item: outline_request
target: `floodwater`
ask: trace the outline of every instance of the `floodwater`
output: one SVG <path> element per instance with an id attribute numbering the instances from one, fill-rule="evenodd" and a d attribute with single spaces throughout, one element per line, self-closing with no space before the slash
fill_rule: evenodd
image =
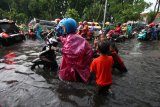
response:
<path id="1" fill-rule="evenodd" d="M 87 84 L 60 81 L 56 73 L 51 77 L 42 75 L 30 70 L 30 66 L 32 65 L 31 61 L 36 58 L 44 43 L 33 41 L 28 40 L 18 44 L 8 47 L 0 49 L 0 107 L 160 107 L 160 41 L 140 42 L 134 39 L 121 43 L 117 44 L 120 50 L 119 54 L 123 60 L 128 70 L 128 72 L 124 74 L 120 74 L 117 70 L 113 72 L 113 83 L 111 87 L 113 93 L 106 96 L 95 95 L 95 86 L 94 82 Z M 57 57 L 58 63 L 60 63 L 61 56 L 59 54 Z"/>

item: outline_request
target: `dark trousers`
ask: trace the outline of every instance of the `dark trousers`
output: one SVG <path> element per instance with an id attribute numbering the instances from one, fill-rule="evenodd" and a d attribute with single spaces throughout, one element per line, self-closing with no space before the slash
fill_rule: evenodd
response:
<path id="1" fill-rule="evenodd" d="M 113 67 L 117 69 L 121 72 L 127 72 L 128 71 L 125 66 L 124 64 L 120 64 L 117 62 L 116 61 Z"/>
<path id="2" fill-rule="evenodd" d="M 97 85 L 96 92 L 98 94 L 107 94 L 109 89 L 111 85 L 111 84 L 103 86 Z"/>

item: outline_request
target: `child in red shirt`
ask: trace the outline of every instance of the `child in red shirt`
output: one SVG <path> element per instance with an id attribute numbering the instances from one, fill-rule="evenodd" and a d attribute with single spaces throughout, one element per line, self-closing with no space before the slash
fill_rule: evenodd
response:
<path id="1" fill-rule="evenodd" d="M 100 41 L 98 44 L 96 49 L 99 51 L 100 55 L 99 57 L 94 59 L 91 64 L 90 68 L 91 74 L 92 72 L 96 74 L 96 78 L 97 90 L 98 94 L 105 94 L 105 93 L 107 94 L 110 87 L 112 83 L 112 67 L 114 63 L 112 56 L 108 56 L 109 52 L 110 52 L 109 47 L 110 49 L 110 45 L 109 42 L 105 41 Z"/>

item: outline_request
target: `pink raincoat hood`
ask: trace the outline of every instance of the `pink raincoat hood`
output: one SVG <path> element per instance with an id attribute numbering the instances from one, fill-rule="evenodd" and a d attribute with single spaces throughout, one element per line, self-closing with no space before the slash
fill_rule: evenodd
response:
<path id="1" fill-rule="evenodd" d="M 80 74 L 79 75 L 84 82 L 87 82 L 90 76 L 90 74 L 89 67 L 92 60 L 92 57 L 93 53 L 92 48 L 88 42 L 83 38 L 76 34 L 71 34 L 66 37 L 66 38 L 62 40 L 63 45 L 62 52 L 62 62 L 60 68 L 60 78 L 63 80 L 73 81 L 77 81 L 76 74 Z"/>

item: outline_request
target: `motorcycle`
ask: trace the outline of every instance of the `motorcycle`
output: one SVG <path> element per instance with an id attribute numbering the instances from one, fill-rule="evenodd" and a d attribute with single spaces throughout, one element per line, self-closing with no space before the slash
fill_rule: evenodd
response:
<path id="1" fill-rule="evenodd" d="M 34 39 L 36 39 L 36 35 L 34 31 L 32 30 L 34 29 L 29 29 L 28 32 L 25 33 L 25 37 L 28 39 L 36 40 Z"/>
<path id="2" fill-rule="evenodd" d="M 124 36 L 117 33 L 113 30 L 110 30 L 106 35 L 107 38 L 112 41 L 117 42 L 124 42 L 125 41 L 125 37 Z"/>
<path id="3" fill-rule="evenodd" d="M 35 70 L 37 67 L 39 68 L 43 67 L 41 68 L 45 71 L 57 71 L 58 69 L 58 63 L 57 65 L 55 50 L 51 49 L 52 46 L 57 47 L 58 43 L 58 42 L 55 37 L 49 37 L 50 35 L 50 33 L 49 33 L 46 39 L 47 41 L 46 45 L 47 43 L 47 45 L 43 47 L 42 52 L 39 53 L 39 57 L 32 61 L 33 65 L 31 66 L 31 70 Z"/>
<path id="4" fill-rule="evenodd" d="M 141 30 L 141 31 L 137 36 L 137 40 L 147 41 L 148 40 L 151 38 L 151 31 L 150 30 L 146 30 L 145 29 Z"/>
<path id="5" fill-rule="evenodd" d="M 25 36 L 27 39 L 36 40 L 36 33 L 32 30 L 34 29 L 29 29 L 28 32 L 25 33 Z M 47 34 L 48 35 L 54 36 L 52 35 L 53 31 L 52 29 L 51 31 L 47 31 L 49 32 L 45 31 L 41 32 L 41 36 L 43 39 L 46 38 Z"/>

